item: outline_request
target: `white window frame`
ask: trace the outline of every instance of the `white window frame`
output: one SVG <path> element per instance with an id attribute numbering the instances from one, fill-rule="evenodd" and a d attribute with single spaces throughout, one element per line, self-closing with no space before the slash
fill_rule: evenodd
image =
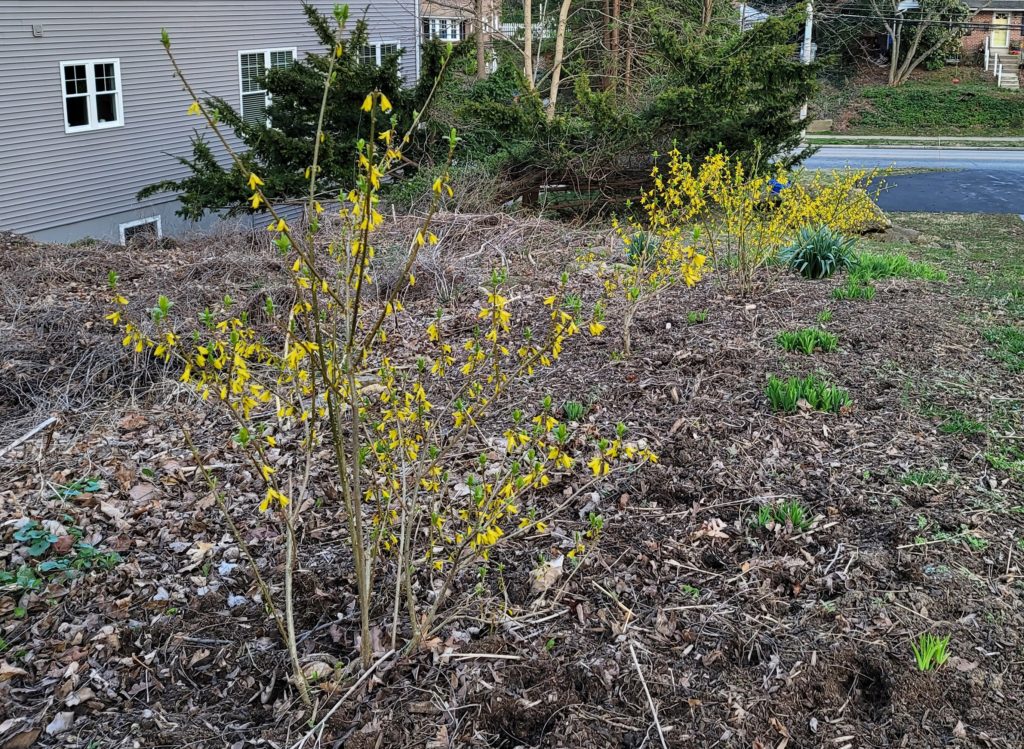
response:
<path id="1" fill-rule="evenodd" d="M 79 60 L 60 61 L 58 66 L 60 81 L 64 128 L 66 134 L 70 134 L 125 126 L 122 89 L 123 85 L 119 62 L 119 58 L 104 58 Z M 68 121 L 67 100 L 69 96 L 82 96 L 82 94 L 68 94 L 66 87 L 65 69 L 72 66 L 85 66 L 87 89 L 85 94 L 87 103 L 88 124 L 79 126 L 71 126 Z M 96 64 L 113 64 L 117 89 L 113 92 L 116 96 L 117 119 L 110 122 L 98 123 L 96 100 L 97 92 L 95 86 L 95 68 Z"/>
<path id="2" fill-rule="evenodd" d="M 462 32 L 462 24 L 467 20 L 462 18 L 444 17 L 427 16 L 422 19 L 428 22 L 428 35 L 426 40 L 435 39 L 442 41 L 459 42 L 463 41 Z M 455 35 L 441 36 L 435 33 L 442 21 L 448 24 L 447 29 L 455 29 Z"/>
<path id="3" fill-rule="evenodd" d="M 376 40 L 374 41 L 368 41 L 366 46 L 369 46 L 374 51 L 375 65 L 380 67 L 382 58 L 381 47 L 390 45 L 395 47 L 400 53 L 403 49 L 401 44 L 399 41 L 383 40 Z"/>
<path id="4" fill-rule="evenodd" d="M 127 245 L 126 234 L 126 230 L 132 228 L 155 222 L 156 228 L 156 236 L 158 239 L 162 238 L 162 223 L 160 215 L 157 215 L 119 224 L 119 228 L 120 242 L 122 246 Z"/>
<path id="5" fill-rule="evenodd" d="M 238 51 L 238 61 L 237 65 L 240 97 L 239 102 L 239 115 L 244 121 L 244 98 L 246 94 L 258 93 L 254 91 L 245 92 L 242 68 L 242 59 L 244 55 L 250 55 L 259 54 L 263 56 L 265 74 L 270 68 L 270 55 L 275 52 L 292 52 L 292 65 L 298 60 L 298 47 L 275 47 L 268 48 L 242 50 Z M 265 101 L 265 108 L 269 107 L 272 99 L 271 94 L 264 89 Z M 270 120 L 268 116 L 266 125 L 270 126 Z"/>

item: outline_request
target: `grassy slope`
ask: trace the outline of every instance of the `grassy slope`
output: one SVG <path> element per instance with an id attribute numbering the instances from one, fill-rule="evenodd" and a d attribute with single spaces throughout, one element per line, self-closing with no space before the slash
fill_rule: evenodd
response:
<path id="1" fill-rule="evenodd" d="M 924 72 L 902 86 L 894 88 L 881 84 L 864 85 L 846 104 L 837 119 L 850 122 L 844 134 L 932 135 L 988 136 L 1019 135 L 1024 129 L 1024 93 L 998 89 L 982 70 L 948 68 L 940 71 Z M 961 83 L 953 84 L 952 78 L 959 76 Z"/>

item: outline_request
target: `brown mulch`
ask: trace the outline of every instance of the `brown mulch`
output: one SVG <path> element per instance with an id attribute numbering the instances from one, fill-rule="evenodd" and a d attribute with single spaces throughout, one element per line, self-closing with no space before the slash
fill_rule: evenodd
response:
<path id="1" fill-rule="evenodd" d="M 389 659 L 333 714 L 320 747 L 659 747 L 691 747 L 1018 747 L 1024 745 L 1020 561 L 1024 503 L 1020 478 L 991 467 L 984 457 L 991 436 L 944 434 L 924 402 L 981 415 L 998 399 L 1024 399 L 1024 383 L 987 357 L 973 320 L 982 303 L 960 294 L 959 282 L 881 281 L 873 302 L 834 301 L 830 293 L 840 280 L 808 282 L 774 271 L 750 300 L 732 297 L 710 280 L 691 290 L 671 290 L 639 316 L 631 359 L 615 358 L 615 309 L 604 338 L 573 340 L 559 365 L 528 384 L 526 398 L 583 401 L 593 424 L 624 422 L 653 443 L 661 463 L 599 487 L 541 533 L 498 548 L 487 576 L 462 580 L 441 636 L 421 651 Z M 16 570 L 28 554 L 12 534 L 25 517 L 48 523 L 60 537 L 73 528 L 96 550 L 119 553 L 121 562 L 17 595 L 0 588 L 0 749 L 22 746 L 289 747 L 308 730 L 290 682 L 287 657 L 180 432 L 184 420 L 232 497 L 234 516 L 274 581 L 281 565 L 281 530 L 257 517 L 255 483 L 231 448 L 228 425 L 203 408 L 161 367 L 124 352 L 104 321 L 107 269 L 117 269 L 130 296 L 171 290 L 179 313 L 192 315 L 229 294 L 248 309 L 285 288 L 284 267 L 264 241 L 225 236 L 155 247 L 53 247 L 0 235 L 0 449 L 51 414 L 59 423 L 0 459 L 0 570 Z M 489 263 L 504 260 L 512 270 L 514 302 L 539 311 L 545 282 L 581 248 L 608 242 L 603 232 L 536 220 L 527 227 L 507 217 L 449 218 L 439 252 L 423 261 L 424 296 L 408 306 L 428 310 L 430 290 L 448 294 L 468 317 Z M 331 508 L 307 510 L 297 600 L 302 659 L 334 671 L 320 693 L 329 706 L 356 674 L 354 589 L 343 534 Z M 762 394 L 767 376 L 819 372 L 851 391 L 850 413 L 775 415 Z M 541 558 L 558 554 L 591 511 L 606 518 L 600 541 L 573 576 L 539 595 L 529 577 Z M 812 325 L 827 307 L 840 350 L 811 357 L 782 352 L 773 341 L 779 331 Z M 759 504 L 800 499 L 815 518 L 808 531 L 751 526 Z M 917 672 L 909 642 L 924 631 L 951 635 L 951 660 L 938 672 Z M 908 472 L 941 470 L 935 486 L 906 485 Z M 688 324 L 687 312 L 707 308 L 706 323 Z M 590 299 L 598 284 L 582 272 Z"/>

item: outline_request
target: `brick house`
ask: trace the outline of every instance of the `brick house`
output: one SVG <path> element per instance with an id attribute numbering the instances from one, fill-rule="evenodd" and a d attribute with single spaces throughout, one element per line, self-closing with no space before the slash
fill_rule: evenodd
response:
<path id="1" fill-rule="evenodd" d="M 1019 49 L 1024 29 L 1024 0 L 967 0 L 967 4 L 976 13 L 970 21 L 976 25 L 962 40 L 964 54 L 982 54 L 987 36 L 990 48 L 994 50 L 1003 51 L 1015 46 Z"/>

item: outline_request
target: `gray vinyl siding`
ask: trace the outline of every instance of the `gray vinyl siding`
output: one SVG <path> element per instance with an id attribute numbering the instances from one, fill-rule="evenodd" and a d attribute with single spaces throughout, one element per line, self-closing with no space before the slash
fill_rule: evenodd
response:
<path id="1" fill-rule="evenodd" d="M 201 121 L 186 114 L 190 99 L 174 76 L 160 42 L 160 28 L 168 29 L 174 52 L 193 86 L 202 93 L 223 96 L 237 108 L 240 104 L 239 51 L 296 47 L 299 59 L 322 48 L 306 21 L 298 0 L 0 0 L 0 223 L 0 228 L 48 239 L 73 239 L 87 234 L 106 239 L 118 237 L 118 223 L 161 214 L 165 235 L 187 227 L 172 215 L 177 203 L 165 195 L 139 203 L 134 196 L 144 185 L 180 176 L 186 171 L 172 156 L 189 154 L 189 138 Z M 60 63 L 67 60 L 119 59 L 124 126 L 93 131 L 65 133 Z M 417 0 L 350 2 L 351 18 L 366 17 L 372 41 L 399 42 L 404 49 L 403 74 L 410 81 L 416 77 Z M 318 0 L 314 4 L 329 14 L 335 3 Z M 33 36 L 33 25 L 42 25 L 43 36 Z"/>

